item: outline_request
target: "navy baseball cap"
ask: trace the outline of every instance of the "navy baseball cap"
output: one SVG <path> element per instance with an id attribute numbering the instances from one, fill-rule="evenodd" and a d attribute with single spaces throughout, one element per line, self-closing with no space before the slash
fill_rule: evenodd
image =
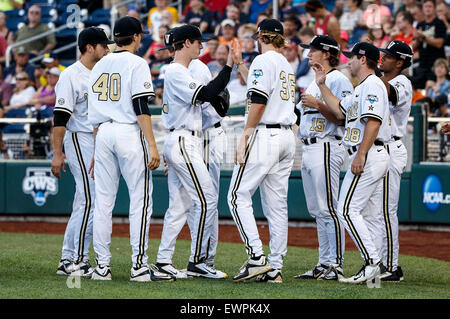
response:
<path id="1" fill-rule="evenodd" d="M 406 68 L 410 66 L 412 62 L 413 56 L 413 52 L 410 46 L 403 42 L 402 41 L 394 40 L 389 43 L 385 49 L 380 49 L 380 51 L 384 53 L 394 57 L 399 60 L 403 60 L 404 61 L 403 68 Z"/>
<path id="2" fill-rule="evenodd" d="M 101 44 L 112 44 L 115 42 L 110 40 L 109 40 L 106 34 L 102 28 L 96 27 L 90 27 L 81 31 L 78 38 L 78 45 L 79 47 L 83 47 L 87 45 L 88 44 L 92 45 Z"/>
<path id="3" fill-rule="evenodd" d="M 158 50 L 158 51 L 165 50 L 169 50 L 173 49 L 174 35 L 175 29 L 178 27 L 174 27 L 166 32 L 164 36 L 164 45 L 166 45 Z"/>
<path id="4" fill-rule="evenodd" d="M 204 41 L 204 40 L 201 33 L 199 28 L 195 26 L 187 24 L 176 28 L 175 29 L 173 33 L 173 43 L 183 42 L 187 40 L 195 40 Z"/>
<path id="5" fill-rule="evenodd" d="M 143 30 L 141 24 L 136 18 L 128 16 L 126 16 L 121 18 L 115 23 L 114 28 L 113 35 L 116 37 L 123 37 L 130 36 L 136 34 L 148 34 L 149 32 Z"/>
<path id="6" fill-rule="evenodd" d="M 278 21 L 279 20 L 266 18 L 267 19 L 262 20 L 258 25 L 256 33 L 251 37 L 255 40 L 256 40 L 259 32 L 262 31 L 266 31 L 281 34 L 279 35 L 284 35 L 284 29 L 282 24 Z"/>
<path id="7" fill-rule="evenodd" d="M 327 35 L 317 35 L 311 40 L 310 44 L 300 44 L 300 46 L 307 49 L 312 48 L 326 52 L 328 52 L 333 56 L 337 57 L 339 53 L 340 49 L 340 47 L 336 40 Z"/>
<path id="8" fill-rule="evenodd" d="M 350 58 L 354 55 L 358 55 L 365 56 L 366 58 L 378 63 L 380 56 L 379 49 L 372 44 L 368 42 L 360 42 L 356 44 L 355 44 L 352 49 L 351 51 L 344 51 L 342 52 L 346 57 Z"/>

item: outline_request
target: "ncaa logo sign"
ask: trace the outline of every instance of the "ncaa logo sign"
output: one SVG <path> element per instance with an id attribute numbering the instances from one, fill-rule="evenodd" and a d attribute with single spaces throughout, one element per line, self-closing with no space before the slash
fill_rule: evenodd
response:
<path id="1" fill-rule="evenodd" d="M 439 209 L 442 204 L 450 204 L 450 194 L 444 195 L 441 182 L 438 176 L 434 174 L 429 174 L 426 178 L 423 185 L 423 203 L 427 209 L 431 212 L 435 212 Z"/>
<path id="2" fill-rule="evenodd" d="M 36 205 L 38 206 L 42 206 L 46 203 L 46 199 L 48 195 L 56 195 L 58 192 L 58 183 L 57 178 L 52 175 L 50 168 L 42 167 L 29 167 L 26 171 L 26 175 L 22 183 L 23 192 L 32 196 Z"/>

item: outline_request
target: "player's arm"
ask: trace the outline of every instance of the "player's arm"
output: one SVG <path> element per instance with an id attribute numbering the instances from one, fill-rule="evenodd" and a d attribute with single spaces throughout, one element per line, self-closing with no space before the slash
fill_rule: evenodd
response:
<path id="1" fill-rule="evenodd" d="M 351 170 L 354 175 L 359 175 L 363 172 L 367 153 L 374 143 L 378 134 L 381 125 L 381 121 L 377 119 L 373 118 L 368 118 L 367 121 L 364 132 L 363 140 L 360 144 L 357 154 L 356 154 L 351 166 Z"/>
<path id="2" fill-rule="evenodd" d="M 234 63 L 237 65 L 238 70 L 245 82 L 246 83 L 247 82 L 248 74 L 248 70 L 246 66 L 244 65 L 242 57 L 242 51 L 241 46 L 238 40 L 234 40 L 234 45 L 230 46 L 231 52 L 232 50 L 232 55 Z"/>
<path id="3" fill-rule="evenodd" d="M 343 125 L 345 120 L 337 118 L 335 114 L 322 102 L 316 99 L 312 96 L 308 94 L 302 94 L 302 104 L 305 106 L 309 107 L 314 108 L 320 112 L 327 120 L 337 125 Z"/>
<path id="4" fill-rule="evenodd" d="M 63 172 L 66 172 L 65 165 L 65 156 L 62 150 L 62 146 L 64 137 L 66 130 L 66 125 L 69 120 L 71 116 L 71 112 L 55 109 L 54 114 L 53 142 L 53 149 L 54 153 L 52 161 L 51 168 L 52 173 L 55 177 L 60 178 L 61 174 L 60 169 L 62 168 Z"/>

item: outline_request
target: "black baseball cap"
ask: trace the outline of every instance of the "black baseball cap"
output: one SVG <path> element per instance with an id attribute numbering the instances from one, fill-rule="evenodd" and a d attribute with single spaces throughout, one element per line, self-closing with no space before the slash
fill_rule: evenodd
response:
<path id="1" fill-rule="evenodd" d="M 413 52 L 410 46 L 403 42 L 402 41 L 394 40 L 389 43 L 385 49 L 380 49 L 380 51 L 384 53 L 392 56 L 399 60 L 403 60 L 404 61 L 403 68 L 406 68 L 410 66 L 412 62 L 413 56 Z"/>
<path id="2" fill-rule="evenodd" d="M 259 32 L 262 31 L 267 31 L 280 34 L 280 35 L 284 35 L 284 29 L 282 24 L 278 20 L 274 19 L 267 18 L 263 20 L 258 24 L 258 25 L 256 33 L 251 37 L 255 40 L 256 40 Z"/>
<path id="3" fill-rule="evenodd" d="M 128 16 L 126 16 L 121 18 L 115 23 L 114 28 L 113 35 L 116 37 L 123 37 L 130 36 L 136 34 L 148 34 L 149 32 L 143 30 L 141 24 L 136 18 Z"/>
<path id="4" fill-rule="evenodd" d="M 186 24 L 178 27 L 174 29 L 173 36 L 173 42 L 172 44 L 180 42 L 183 42 L 187 40 L 194 40 L 205 41 L 204 37 L 203 39 L 199 28 L 193 25 Z"/>
<path id="5" fill-rule="evenodd" d="M 106 34 L 102 28 L 96 27 L 90 27 L 81 31 L 78 38 L 78 45 L 79 47 L 83 47 L 87 45 L 88 44 L 94 45 L 99 44 L 112 44 L 115 42 L 110 40 L 109 40 Z"/>
<path id="6" fill-rule="evenodd" d="M 168 49 L 167 50 L 173 49 L 173 46 L 174 32 L 177 27 L 174 27 L 166 32 L 164 36 L 164 45 L 166 45 L 158 50 L 159 51 Z"/>
<path id="7" fill-rule="evenodd" d="M 312 48 L 326 52 L 328 52 L 333 56 L 337 57 L 339 53 L 340 49 L 340 47 L 336 40 L 327 35 L 317 35 L 311 40 L 310 44 L 300 44 L 300 46 L 307 49 Z"/>
<path id="8" fill-rule="evenodd" d="M 352 49 L 351 51 L 344 51 L 342 52 L 346 57 L 350 58 L 354 55 L 358 55 L 365 56 L 366 58 L 378 63 L 380 56 L 379 49 L 372 44 L 368 42 L 360 42 L 356 44 L 355 44 Z"/>

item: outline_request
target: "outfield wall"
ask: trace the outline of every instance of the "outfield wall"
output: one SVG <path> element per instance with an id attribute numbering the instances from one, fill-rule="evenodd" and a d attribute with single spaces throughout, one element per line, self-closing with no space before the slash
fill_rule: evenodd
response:
<path id="1" fill-rule="evenodd" d="M 50 171 L 50 161 L 0 161 L 0 215 L 69 215 L 71 211 L 75 185 L 67 165 L 68 172 L 59 180 L 53 177 Z M 439 164 L 423 163 L 413 165 L 410 172 L 405 172 L 402 177 L 399 207 L 399 222 L 450 224 L 450 164 Z M 307 211 L 300 171 L 295 171 L 291 173 L 288 200 L 289 220 L 312 220 Z M 153 171 L 153 217 L 162 217 L 168 206 L 168 196 L 167 179 L 164 175 L 162 170 Z M 226 199 L 232 172 L 223 170 L 221 177 L 219 204 L 218 206 L 220 217 L 231 218 Z M 123 178 L 120 183 L 116 204 L 113 214 L 117 216 L 126 216 L 128 212 L 129 198 Z M 259 193 L 257 191 L 254 196 L 254 205 L 255 215 L 258 219 L 263 217 Z M 341 171 L 341 180 L 345 174 Z"/>

